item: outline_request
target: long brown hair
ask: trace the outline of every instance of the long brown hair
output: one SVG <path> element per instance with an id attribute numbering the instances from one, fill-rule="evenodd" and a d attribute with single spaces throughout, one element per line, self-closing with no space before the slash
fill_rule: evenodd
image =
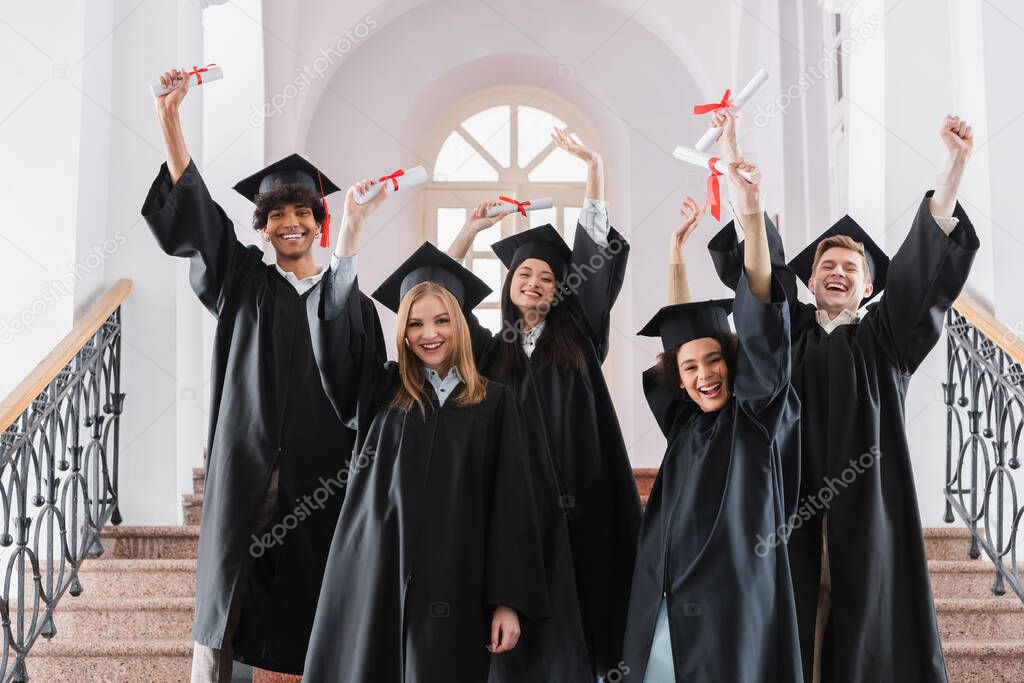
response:
<path id="1" fill-rule="evenodd" d="M 574 328 L 569 318 L 568 301 L 559 282 L 555 288 L 555 295 L 544 319 L 544 327 L 534 352 L 543 363 L 557 365 L 577 370 L 584 369 L 583 352 L 575 337 Z M 511 299 L 511 287 L 514 273 L 520 264 L 515 264 L 515 268 L 510 268 L 503 284 L 501 294 L 502 326 L 500 336 L 500 354 L 502 371 L 508 374 L 523 367 L 524 359 L 520 344 L 519 333 L 526 330 L 521 312 Z"/>
<path id="2" fill-rule="evenodd" d="M 430 401 L 424 385 L 425 373 L 422 361 L 406 344 L 406 333 L 412 305 L 425 296 L 434 295 L 441 300 L 449 315 L 453 331 L 450 341 L 452 346 L 448 356 L 449 368 L 456 367 L 466 387 L 456 401 L 460 406 L 474 405 L 483 401 L 486 395 L 486 380 L 478 373 L 473 359 L 470 334 L 466 319 L 458 302 L 449 290 L 433 282 L 422 282 L 411 288 L 402 299 L 399 307 L 396 334 L 397 355 L 401 384 L 391 404 L 393 408 L 408 412 L 414 404 L 419 407 L 422 415 L 426 416 L 426 404 Z"/>

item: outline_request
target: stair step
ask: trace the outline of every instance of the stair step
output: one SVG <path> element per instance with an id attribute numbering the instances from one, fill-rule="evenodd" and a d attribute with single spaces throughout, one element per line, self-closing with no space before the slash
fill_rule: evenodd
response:
<path id="1" fill-rule="evenodd" d="M 1015 594 L 996 598 L 939 598 L 935 600 L 935 607 L 938 620 L 940 635 L 943 641 L 964 641 L 981 642 L 1008 639 L 1024 639 L 1024 605 Z"/>
<path id="2" fill-rule="evenodd" d="M 110 640 L 183 639 L 190 638 L 194 612 L 194 597 L 122 597 L 114 598 L 82 594 L 78 598 L 67 595 L 61 599 L 54 613 L 54 619 L 57 630 L 57 638 L 62 640 L 87 639 L 99 633 Z"/>
<path id="3" fill-rule="evenodd" d="M 84 562 L 78 573 L 84 589 L 83 597 L 180 597 L 193 598 L 195 594 L 196 559 L 89 559 Z"/>
<path id="4" fill-rule="evenodd" d="M 253 670 L 252 683 L 300 683 L 302 679 L 301 676 L 267 671 L 254 668 Z"/>
<path id="5" fill-rule="evenodd" d="M 206 473 L 205 468 L 201 467 L 193 468 L 193 492 L 196 494 L 203 494 L 205 489 L 205 479 Z"/>
<path id="6" fill-rule="evenodd" d="M 190 525 L 198 525 L 200 524 L 204 495 L 202 492 L 195 494 L 186 494 L 182 496 L 183 500 L 183 513 L 185 524 Z"/>
<path id="7" fill-rule="evenodd" d="M 1020 683 L 1024 678 L 1024 640 L 984 641 L 980 642 L 953 640 L 942 643 L 950 683 Z"/>
<path id="8" fill-rule="evenodd" d="M 996 574 L 996 568 L 989 560 L 929 560 L 928 565 L 933 593 L 936 598 L 988 598 L 997 597 L 992 592 Z M 1024 564 L 1020 564 L 1020 570 L 1024 575 Z M 1006 585 L 1008 593 L 1013 591 Z"/>
<path id="9" fill-rule="evenodd" d="M 947 527 L 928 527 L 923 529 L 925 543 L 926 555 L 929 560 L 972 560 L 969 554 L 970 540 L 971 535 L 969 529 L 963 526 L 951 526 Z"/>
<path id="10" fill-rule="evenodd" d="M 30 680 L 51 683 L 101 683 L 176 682 L 190 680 L 192 646 L 192 639 L 124 640 L 103 639 L 99 640 L 72 640 L 59 635 L 51 641 L 39 639 L 28 654 L 26 665 Z"/>
<path id="11" fill-rule="evenodd" d="M 105 558 L 127 559 L 195 559 L 197 555 L 199 526 L 107 526 L 101 534 L 101 540 L 106 551 Z"/>

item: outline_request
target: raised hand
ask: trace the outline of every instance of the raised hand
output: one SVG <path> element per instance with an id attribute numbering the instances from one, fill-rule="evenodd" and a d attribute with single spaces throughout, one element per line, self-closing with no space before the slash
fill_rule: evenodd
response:
<path id="1" fill-rule="evenodd" d="M 600 158 L 598 154 L 594 151 L 582 144 L 574 134 L 569 134 L 566 129 L 562 129 L 554 128 L 550 135 L 555 145 L 587 163 L 594 161 Z"/>
<path id="2" fill-rule="evenodd" d="M 475 234 L 487 229 L 491 227 L 502 220 L 508 214 L 501 214 L 491 217 L 487 216 L 487 211 L 491 208 L 502 205 L 502 202 L 497 200 L 489 200 L 479 204 L 468 216 L 463 228 Z"/>
<path id="3" fill-rule="evenodd" d="M 709 122 L 709 126 L 713 128 L 721 128 L 721 132 L 717 140 L 718 144 L 735 144 L 737 140 L 737 123 L 741 116 L 731 109 L 718 109 L 713 112 L 711 120 Z"/>
<path id="4" fill-rule="evenodd" d="M 762 214 L 763 204 L 760 189 L 761 176 L 757 165 L 746 163 L 742 158 L 729 164 L 727 176 L 730 190 L 729 199 L 735 212 L 742 215 Z M 740 175 L 740 170 L 750 173 L 753 178 L 753 182 L 747 180 Z"/>
<path id="5" fill-rule="evenodd" d="M 703 206 L 698 205 L 692 197 L 686 196 L 679 212 L 683 219 L 682 223 L 673 231 L 671 245 L 671 263 L 684 263 L 683 248 L 684 244 L 692 234 L 709 206 L 706 202 Z"/>
<path id="6" fill-rule="evenodd" d="M 973 150 L 974 139 L 973 130 L 966 120 L 953 115 L 947 115 L 943 120 L 940 130 L 940 136 L 951 155 L 966 157 L 970 155 Z"/>
<path id="7" fill-rule="evenodd" d="M 344 208 L 345 218 L 364 219 L 375 211 L 384 202 L 387 197 L 387 192 L 383 189 L 371 200 L 361 205 L 357 203 L 355 199 L 357 195 L 365 194 L 372 186 L 376 185 L 381 181 L 374 179 L 364 179 L 349 187 L 346 193 Z"/>
<path id="8" fill-rule="evenodd" d="M 156 107 L 162 112 L 177 111 L 189 90 L 189 78 L 187 69 L 173 69 L 166 72 L 159 77 L 160 85 L 165 88 L 175 88 L 166 94 L 155 96 Z"/>

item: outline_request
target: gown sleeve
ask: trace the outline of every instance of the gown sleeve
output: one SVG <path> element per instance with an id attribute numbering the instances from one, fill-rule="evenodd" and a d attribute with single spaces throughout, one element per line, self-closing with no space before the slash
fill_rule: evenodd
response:
<path id="1" fill-rule="evenodd" d="M 674 391 L 664 385 L 659 376 L 657 364 L 645 371 L 642 376 L 643 390 L 650 409 L 665 438 L 670 438 L 677 420 L 687 418 L 697 410 L 696 406 L 682 390 Z"/>
<path id="2" fill-rule="evenodd" d="M 194 162 L 190 161 L 184 172 L 176 183 L 172 183 L 166 163 L 162 164 L 146 198 L 141 212 L 162 250 L 170 256 L 189 258 L 189 279 L 192 288 L 204 306 L 218 317 L 223 309 L 227 295 L 239 273 L 262 263 L 262 254 L 256 247 L 246 248 L 236 237 L 232 223 L 220 206 L 214 202 Z"/>
<path id="3" fill-rule="evenodd" d="M 766 212 L 764 218 L 772 271 L 782 289 L 788 303 L 793 329 L 797 329 L 805 323 L 814 323 L 813 308 L 799 302 L 797 280 L 796 275 L 788 268 L 782 237 Z M 738 241 L 736 222 L 732 220 L 714 236 L 708 245 L 713 264 L 723 284 L 735 291 L 744 268 L 744 244 Z"/>
<path id="4" fill-rule="evenodd" d="M 516 610 L 519 615 L 531 619 L 542 619 L 550 615 L 540 530 L 535 509 L 523 422 L 518 405 L 507 388 L 492 382 L 487 391 L 500 390 L 503 395 L 495 414 L 490 443 L 494 459 L 490 519 L 488 532 L 485 586 L 485 601 L 491 606 L 505 605 Z"/>
<path id="5" fill-rule="evenodd" d="M 791 380 L 791 341 L 788 303 L 778 278 L 773 276 L 771 300 L 765 304 L 751 293 L 745 273 L 740 274 L 733 306 L 733 314 L 738 340 L 736 375 L 733 382 L 736 399 L 743 412 L 759 425 L 767 438 L 771 440 L 786 409 L 786 400 Z"/>
<path id="6" fill-rule="evenodd" d="M 360 291 L 355 269 L 333 262 L 315 290 L 307 297 L 307 315 L 313 349 L 325 392 L 339 417 L 349 428 L 363 432 L 386 397 L 386 349 L 378 316 L 373 302 Z"/>
<path id="7" fill-rule="evenodd" d="M 474 312 L 467 312 L 465 316 L 469 330 L 471 345 L 475 362 L 479 364 L 485 353 L 489 350 L 493 343 L 498 337 L 487 328 L 480 323 Z"/>
<path id="8" fill-rule="evenodd" d="M 872 331 L 879 346 L 901 372 L 912 373 L 938 341 L 942 333 L 944 317 L 963 287 L 980 244 L 974 227 L 958 201 L 953 215 L 960 221 L 947 237 L 930 212 L 929 199 L 934 192 L 929 191 L 923 199 L 906 238 L 890 263 L 884 292 L 878 304 L 864 317 L 862 324 Z"/>
<path id="9" fill-rule="evenodd" d="M 614 228 L 608 227 L 607 246 L 601 247 L 582 225 L 578 225 L 575 235 L 569 272 L 564 286 L 577 302 L 587 338 L 591 339 L 599 358 L 603 362 L 608 354 L 611 310 L 622 287 L 630 246 L 624 237 Z"/>

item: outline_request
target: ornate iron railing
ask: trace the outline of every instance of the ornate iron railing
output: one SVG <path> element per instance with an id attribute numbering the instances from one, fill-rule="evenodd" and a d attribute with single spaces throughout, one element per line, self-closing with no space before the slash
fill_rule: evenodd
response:
<path id="1" fill-rule="evenodd" d="M 1024 473 L 1020 473 L 1022 428 L 1024 424 L 1024 350 L 1018 337 L 963 296 L 947 318 L 947 381 L 943 384 L 947 427 L 946 502 L 945 521 L 952 524 L 958 516 L 971 532 L 968 550 L 970 557 L 978 559 L 983 549 L 994 565 L 993 594 L 1004 595 L 1008 584 L 1024 602 L 1024 585 L 1018 561 L 1018 544 L 1022 531 Z"/>
<path id="2" fill-rule="evenodd" d="M 131 287 L 126 280 L 110 291 L 3 404 L 0 443 L 0 621 L 4 646 L 0 658 L 0 681 L 21 683 L 30 679 L 25 658 L 40 636 L 49 639 L 57 634 L 53 612 L 66 591 L 75 597 L 83 592 L 78 573 L 84 558 L 102 555 L 100 533 L 107 523 L 120 524 L 117 502 L 119 423 L 125 395 L 121 390 L 121 302 Z"/>

